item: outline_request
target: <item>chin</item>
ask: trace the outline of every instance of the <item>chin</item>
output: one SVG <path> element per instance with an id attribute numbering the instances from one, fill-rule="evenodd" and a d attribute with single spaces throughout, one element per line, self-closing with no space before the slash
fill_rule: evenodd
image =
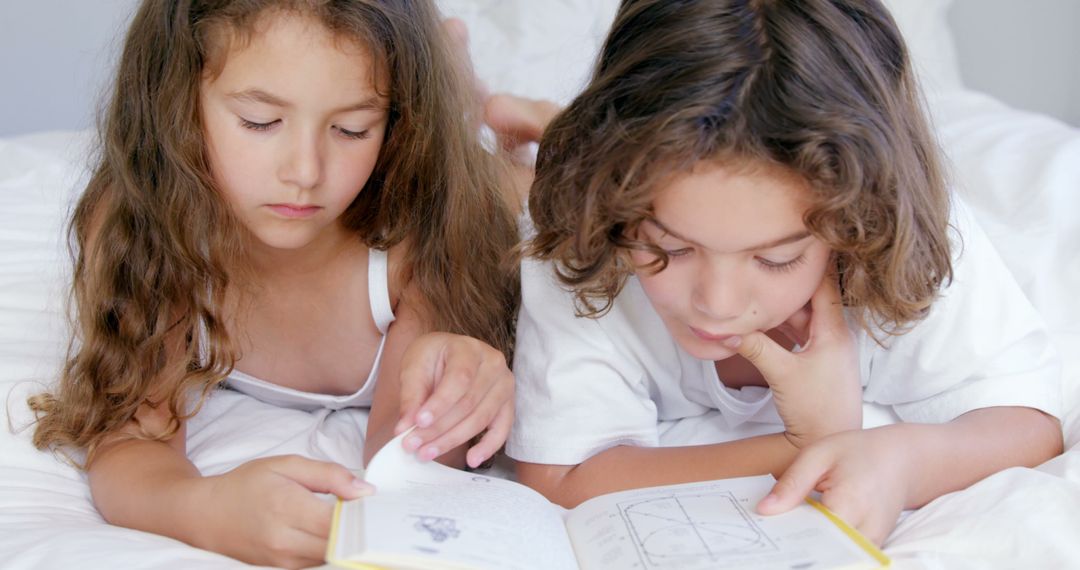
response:
<path id="1" fill-rule="evenodd" d="M 695 358 L 702 360 L 713 361 L 718 361 L 727 359 L 737 354 L 737 351 L 731 349 L 723 346 L 718 343 L 711 343 L 694 337 L 678 339 L 678 343 L 683 350 Z"/>
<path id="2" fill-rule="evenodd" d="M 312 242 L 311 236 L 305 235 L 283 235 L 279 234 L 275 235 L 264 236 L 256 235 L 258 242 L 267 248 L 275 250 L 287 251 L 298 250 L 303 248 Z"/>

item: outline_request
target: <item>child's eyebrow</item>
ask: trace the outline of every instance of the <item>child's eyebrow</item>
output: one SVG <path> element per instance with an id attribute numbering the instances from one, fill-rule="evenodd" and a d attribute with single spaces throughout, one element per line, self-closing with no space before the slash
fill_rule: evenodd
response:
<path id="1" fill-rule="evenodd" d="M 737 253 L 767 249 L 800 241 L 812 235 L 808 230 L 801 230 L 775 240 L 742 249 L 731 253 Z M 680 240 L 709 250 L 697 241 L 687 238 L 672 230 L 666 226 L 656 218 L 649 218 L 649 221 L 655 225 L 664 232 Z"/>
<path id="2" fill-rule="evenodd" d="M 277 96 L 257 88 L 253 88 L 240 91 L 232 92 L 226 95 L 233 100 L 263 103 L 282 108 L 291 108 L 293 104 Z M 333 110 L 332 113 L 338 113 L 354 111 L 381 110 L 385 108 L 383 101 L 377 95 L 373 95 L 361 101 Z"/>
<path id="3" fill-rule="evenodd" d="M 765 243 L 740 250 L 741 252 L 767 249 L 800 241 L 810 236 L 810 232 L 806 230 L 802 230 L 784 237 Z"/>

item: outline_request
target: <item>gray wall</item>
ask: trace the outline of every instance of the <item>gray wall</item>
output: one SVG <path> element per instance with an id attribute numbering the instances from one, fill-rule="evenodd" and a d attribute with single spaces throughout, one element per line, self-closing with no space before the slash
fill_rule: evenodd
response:
<path id="1" fill-rule="evenodd" d="M 956 43 L 962 78 L 967 87 L 989 93 L 1014 106 L 1041 112 L 1060 118 L 1076 126 L 1080 126 L 1080 33 L 1080 0 L 955 0 L 948 17 Z"/>
<path id="2" fill-rule="evenodd" d="M 0 79 L 0 136 L 43 130 L 85 128 L 93 124 L 95 110 L 112 70 L 116 51 L 122 40 L 121 35 L 138 0 L 0 0 Z"/>
<path id="3" fill-rule="evenodd" d="M 40 130 L 85 128 L 92 125 L 96 106 L 110 74 L 121 33 L 138 0 L 0 0 L 0 117 L 0 137 Z M 1075 31 L 1080 23 L 1080 0 L 955 0 L 949 19 L 954 28 L 964 81 L 970 86 L 994 95 L 1015 106 L 1047 113 L 1080 126 L 1080 36 Z"/>

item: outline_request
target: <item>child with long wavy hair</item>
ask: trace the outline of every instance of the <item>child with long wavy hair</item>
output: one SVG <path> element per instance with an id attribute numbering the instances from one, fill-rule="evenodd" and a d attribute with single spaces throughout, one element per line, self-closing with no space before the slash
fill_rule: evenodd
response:
<path id="1" fill-rule="evenodd" d="M 651 485 L 766 473 L 780 478 L 758 509 L 767 514 L 791 508 L 816 487 L 826 504 L 880 544 L 902 512 L 1010 466 L 1034 466 L 1061 452 L 1059 363 L 1041 321 L 961 202 L 950 194 L 902 40 L 888 11 L 876 0 L 741 1 L 729 0 L 623 0 L 588 87 L 548 126 L 542 137 L 528 208 L 536 230 L 523 263 L 522 300 L 514 367 L 518 380 L 518 414 L 507 447 L 522 480 L 567 507 L 602 493 Z M 524 120 L 519 132 L 539 132 L 546 114 L 525 104 Z M 508 103 L 499 120 L 515 114 Z"/>
<path id="2" fill-rule="evenodd" d="M 254 563 L 296 567 L 321 563 L 332 510 L 317 492 L 352 498 L 372 491 L 343 466 L 292 456 L 254 460 L 220 476 L 202 477 L 185 454 L 185 424 L 213 388 L 223 384 L 273 403 L 303 409 L 371 406 L 365 457 L 411 424 L 419 427 L 404 445 L 422 457 L 475 467 L 498 451 L 513 422 L 513 378 L 507 367 L 518 295 L 517 269 L 509 256 L 518 236 L 504 165 L 477 142 L 469 80 L 429 0 L 145 0 L 131 22 L 101 130 L 100 159 L 73 214 L 75 341 L 58 387 L 31 400 L 38 417 L 33 443 L 43 449 L 71 450 L 87 470 L 95 506 L 113 524 L 154 532 Z"/>

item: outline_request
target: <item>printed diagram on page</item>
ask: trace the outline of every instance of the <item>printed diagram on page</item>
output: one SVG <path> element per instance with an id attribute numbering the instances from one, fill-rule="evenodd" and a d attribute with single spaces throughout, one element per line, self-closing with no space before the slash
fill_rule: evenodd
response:
<path id="1" fill-rule="evenodd" d="M 414 516 L 413 518 L 417 519 L 414 528 L 422 534 L 426 534 L 434 542 L 441 543 L 459 536 L 461 532 L 457 526 L 457 522 L 452 518 L 433 516 Z"/>
<path id="2" fill-rule="evenodd" d="M 778 550 L 775 544 L 748 514 L 731 492 L 673 494 L 669 496 L 622 502 L 618 504 L 618 509 L 641 559 L 643 566 L 649 568 L 685 567 L 696 563 L 715 565 L 725 558 L 733 556 L 772 553 Z"/>

